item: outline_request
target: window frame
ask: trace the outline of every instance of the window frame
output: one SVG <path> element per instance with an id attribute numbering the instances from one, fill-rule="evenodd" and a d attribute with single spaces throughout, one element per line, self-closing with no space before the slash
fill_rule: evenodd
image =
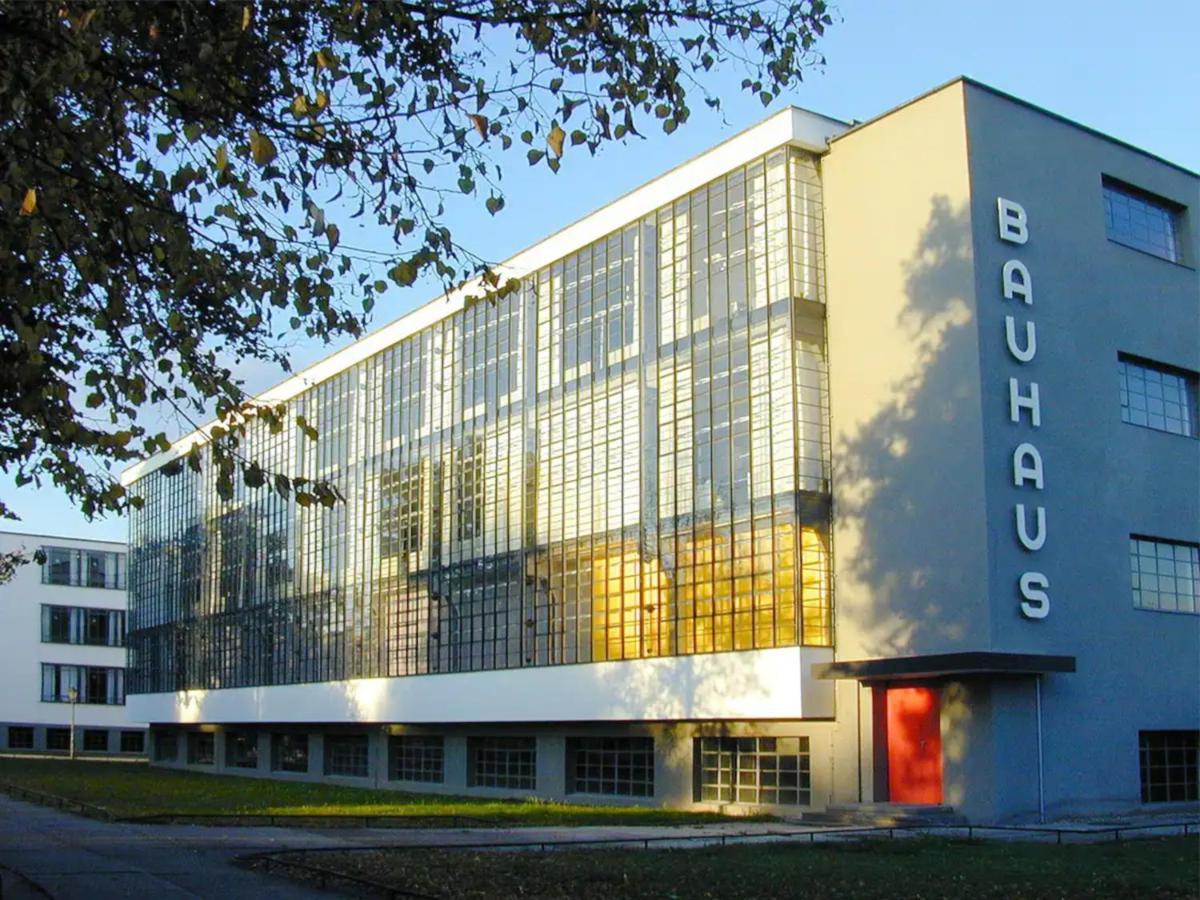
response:
<path id="1" fill-rule="evenodd" d="M 34 749 L 35 741 L 35 735 L 33 726 L 8 725 L 6 735 L 6 749 L 11 750 L 30 750 Z M 22 739 L 14 743 L 14 735 L 18 736 Z"/>
<path id="2" fill-rule="evenodd" d="M 1155 729 L 1138 731 L 1138 756 L 1141 803 L 1195 803 L 1200 797 L 1200 731 L 1192 729 Z M 1165 782 L 1155 782 L 1151 777 L 1156 770 L 1167 777 Z M 1157 787 L 1169 795 L 1158 799 L 1152 798 Z M 1150 746 L 1147 739 L 1152 737 L 1163 742 L 1163 746 Z M 1151 756 L 1157 752 L 1164 755 L 1156 765 Z M 1184 755 L 1184 760 L 1172 762 L 1172 753 Z M 1177 790 L 1183 796 L 1171 796 L 1173 790 Z M 1186 758 L 1190 752 L 1191 760 Z"/>
<path id="3" fill-rule="evenodd" d="M 567 784 L 566 793 L 593 796 L 607 796 L 649 799 L 655 797 L 655 743 L 653 737 L 638 735 L 602 736 L 570 737 L 566 738 L 567 766 Z"/>
<path id="4" fill-rule="evenodd" d="M 693 799 L 698 803 L 734 804 L 756 806 L 810 807 L 812 803 L 812 753 L 810 735 L 700 735 L 693 739 Z M 791 769 L 779 761 L 784 759 L 795 760 L 794 769 L 795 785 L 785 784 L 782 776 Z M 778 743 L 795 740 L 797 749 L 794 753 L 782 751 Z M 777 799 L 785 791 L 796 795 L 796 802 Z M 774 792 L 776 800 L 763 799 L 764 793 Z M 763 765 L 763 760 L 775 759 L 774 767 Z M 708 780 L 710 774 L 716 774 L 716 780 Z M 752 792 L 755 799 L 743 799 Z"/>
<path id="5" fill-rule="evenodd" d="M 237 730 L 231 730 L 224 733 L 225 768 L 257 769 L 259 765 L 259 746 L 258 733 L 253 731 Z"/>
<path id="6" fill-rule="evenodd" d="M 1177 265 L 1187 265 L 1184 256 L 1185 243 L 1183 233 L 1185 229 L 1185 217 L 1188 207 L 1172 199 L 1152 192 L 1119 178 L 1102 173 L 1101 182 L 1105 233 L 1108 241 Z M 1110 195 L 1116 195 L 1163 212 L 1169 224 L 1169 237 L 1172 247 L 1169 255 L 1161 252 L 1148 242 L 1140 242 L 1134 237 L 1124 236 L 1117 232 L 1111 206 Z"/>
<path id="7" fill-rule="evenodd" d="M 1159 362 L 1132 354 L 1118 352 L 1119 397 L 1121 418 L 1123 424 L 1194 440 L 1200 439 L 1200 374 L 1188 369 Z M 1135 394 L 1130 388 L 1130 365 L 1144 372 L 1180 379 L 1183 383 L 1183 391 L 1181 420 L 1191 431 L 1177 431 L 1151 424 L 1149 408 L 1145 409 L 1146 423 L 1134 421 L 1129 417 L 1135 412 L 1132 401 Z M 1162 417 L 1165 426 L 1168 419 L 1164 406 Z M 1155 399 L 1145 395 L 1147 404 Z M 1161 402 L 1166 403 L 1166 397 Z"/>
<path id="8" fill-rule="evenodd" d="M 369 778 L 371 767 L 371 746 L 369 734 L 330 734 L 326 733 L 323 737 L 322 769 L 325 776 L 355 778 Z"/>
<path id="9" fill-rule="evenodd" d="M 1200 544 L 1190 541 L 1177 540 L 1136 533 L 1130 533 L 1129 538 L 1131 587 L 1133 606 L 1135 610 L 1182 615 L 1200 616 Z M 1183 595 L 1176 590 L 1170 593 L 1175 597 L 1176 609 L 1165 608 L 1160 604 L 1151 606 L 1140 601 L 1144 592 L 1143 579 L 1152 576 L 1155 580 L 1154 596 L 1161 599 L 1163 592 L 1158 589 L 1158 579 L 1165 577 L 1174 581 L 1177 589 L 1180 580 L 1190 581 L 1193 586 L 1191 597 L 1192 610 L 1178 608 L 1179 600 Z M 1192 569 L 1190 578 L 1181 579 L 1176 571 L 1169 575 L 1158 572 L 1159 546 L 1182 547 L 1190 549 L 1192 559 L 1183 561 L 1185 565 L 1191 561 Z M 1155 545 L 1155 572 L 1142 571 L 1140 560 L 1150 558 L 1139 552 L 1138 543 L 1151 543 Z M 1174 569 L 1179 563 L 1177 552 L 1173 552 L 1171 561 Z"/>
<path id="10" fill-rule="evenodd" d="M 77 705 L 124 706 L 126 702 L 125 669 L 120 667 L 48 662 L 41 662 L 41 690 L 40 701 L 44 703 L 70 703 L 69 692 L 73 686 L 78 692 Z M 93 690 L 102 678 L 104 690 Z M 95 697 L 101 693 L 101 700 Z"/>
<path id="11" fill-rule="evenodd" d="M 270 738 L 271 755 L 270 764 L 271 771 L 295 774 L 309 774 L 311 766 L 311 751 L 308 733 L 272 732 Z M 303 767 L 297 761 L 302 755 Z"/>
<path id="12" fill-rule="evenodd" d="M 40 549 L 45 555 L 45 562 L 41 564 L 41 583 L 49 585 L 125 591 L 128 586 L 129 551 L 115 551 L 53 545 L 43 545 Z"/>
<path id="13" fill-rule="evenodd" d="M 445 741 L 441 735 L 403 735 L 389 735 L 388 746 L 388 781 L 434 784 L 445 783 Z"/>
<path id="14" fill-rule="evenodd" d="M 468 760 L 467 783 L 469 787 L 532 791 L 537 789 L 537 769 L 538 743 L 536 738 L 527 736 L 496 735 L 468 737 Z"/>
<path id="15" fill-rule="evenodd" d="M 216 738 L 215 732 L 187 731 L 186 748 L 188 765 L 215 766 L 216 758 Z"/>
<path id="16" fill-rule="evenodd" d="M 152 732 L 154 749 L 152 757 L 154 762 L 170 762 L 177 763 L 179 759 L 179 736 L 177 731 L 170 729 L 156 729 Z"/>

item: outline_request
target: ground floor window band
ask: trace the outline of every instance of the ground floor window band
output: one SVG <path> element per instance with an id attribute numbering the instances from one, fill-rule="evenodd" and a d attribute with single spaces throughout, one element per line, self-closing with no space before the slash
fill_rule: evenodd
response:
<path id="1" fill-rule="evenodd" d="M 1171 802 L 1197 802 L 1200 798 L 1200 730 L 1181 730 L 1177 731 L 1139 731 L 1139 756 L 1141 783 L 1141 798 L 1144 803 Z"/>
<path id="2" fill-rule="evenodd" d="M 694 759 L 695 767 L 695 801 L 708 802 L 784 805 L 809 805 L 811 801 L 811 769 L 808 737 L 700 737 L 695 739 Z"/>

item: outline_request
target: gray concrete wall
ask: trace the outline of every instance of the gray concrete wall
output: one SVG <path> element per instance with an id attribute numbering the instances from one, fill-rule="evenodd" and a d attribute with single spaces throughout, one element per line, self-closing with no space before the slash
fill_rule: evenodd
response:
<path id="1" fill-rule="evenodd" d="M 1200 616 L 1135 610 L 1132 603 L 1128 541 L 1131 532 L 1187 541 L 1200 541 L 1200 441 L 1122 423 L 1116 358 L 1121 351 L 1194 371 L 1200 370 L 1200 255 L 1195 218 L 1200 207 L 1197 177 L 988 90 L 966 85 L 980 368 L 982 375 L 990 625 L 996 650 L 1074 654 L 1079 672 L 1047 678 L 1044 698 L 1046 801 L 1050 811 L 1136 804 L 1139 800 L 1138 729 L 1200 728 Z M 1175 264 L 1107 240 L 1105 231 L 1101 175 L 1117 178 L 1185 205 L 1185 265 Z M 1026 755 L 996 750 L 997 811 L 1007 815 L 1030 811 L 1030 799 L 1019 789 L 1030 777 Z M 1007 685 L 993 694 L 996 737 L 1011 740 L 1029 734 L 1029 685 Z M 1024 571 L 1039 571 L 1050 579 L 1049 616 L 1036 622 L 1020 615 L 1016 581 Z M 1015 537 L 1014 504 L 1044 505 L 1047 521 L 1047 543 L 1035 553 L 1022 548 Z M 1039 383 L 1041 426 L 1010 422 L 1008 377 Z M 998 196 L 1021 202 L 1029 218 L 1029 241 L 1021 246 L 999 240 L 996 206 Z M 1005 346 L 1004 315 L 1035 321 L 1038 353 L 1029 363 L 1016 363 Z M 1012 453 L 1022 440 L 1034 443 L 1044 460 L 1044 488 L 1014 487 Z M 1002 298 L 1001 267 L 1012 257 L 1023 261 L 1033 278 L 1034 303 Z"/>

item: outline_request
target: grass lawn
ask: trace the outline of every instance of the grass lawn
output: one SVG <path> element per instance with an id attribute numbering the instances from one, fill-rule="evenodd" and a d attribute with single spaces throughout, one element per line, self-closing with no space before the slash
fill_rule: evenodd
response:
<path id="1" fill-rule="evenodd" d="M 755 898 L 796 897 L 805 900 L 869 900 L 888 898 L 1003 898 L 1009 900 L 1044 898 L 1112 898 L 1116 900 L 1196 897 L 1200 888 L 1200 842 L 1195 838 L 1150 839 L 1113 843 L 1056 845 L 914 838 L 846 843 L 751 845 L 690 850 L 592 850 L 539 853 L 481 853 L 473 851 L 369 851 L 314 854 L 297 859 L 423 894 L 449 898 L 519 897 L 526 898 Z"/>
<path id="2" fill-rule="evenodd" d="M 0 757 L 0 781 L 102 807 L 118 817 L 161 815 L 374 815 L 412 818 L 414 826 L 446 817 L 466 817 L 488 825 L 664 825 L 719 821 L 725 818 L 715 814 L 624 807 L 590 806 L 529 801 L 505 801 L 409 793 L 267 779 L 213 775 L 151 767 L 145 764 L 76 760 Z M 468 824 L 455 819 L 454 825 Z"/>

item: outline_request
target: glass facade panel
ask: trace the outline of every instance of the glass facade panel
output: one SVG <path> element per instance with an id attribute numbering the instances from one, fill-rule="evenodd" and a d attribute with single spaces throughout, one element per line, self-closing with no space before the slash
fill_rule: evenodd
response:
<path id="1" fill-rule="evenodd" d="M 7 730 L 7 745 L 8 749 L 33 749 L 34 743 L 34 731 L 32 727 L 24 726 L 9 726 Z"/>
<path id="2" fill-rule="evenodd" d="M 294 428 L 252 431 L 244 450 L 270 471 L 335 483 L 347 500 L 327 510 L 238 485 L 231 500 L 218 499 L 212 469 L 150 472 L 131 488 L 145 503 L 131 515 L 129 644 L 132 692 L 221 688 L 567 664 L 831 642 L 828 425 L 821 190 L 815 159 L 797 150 L 779 150 L 746 165 L 528 276 L 517 293 L 495 303 L 474 303 L 306 390 L 287 405 L 320 431 L 314 442 Z"/>
<path id="3" fill-rule="evenodd" d="M 145 738 L 145 733 L 141 731 L 122 731 L 120 734 L 120 751 L 123 753 L 135 753 L 140 754 L 144 752 Z"/>

